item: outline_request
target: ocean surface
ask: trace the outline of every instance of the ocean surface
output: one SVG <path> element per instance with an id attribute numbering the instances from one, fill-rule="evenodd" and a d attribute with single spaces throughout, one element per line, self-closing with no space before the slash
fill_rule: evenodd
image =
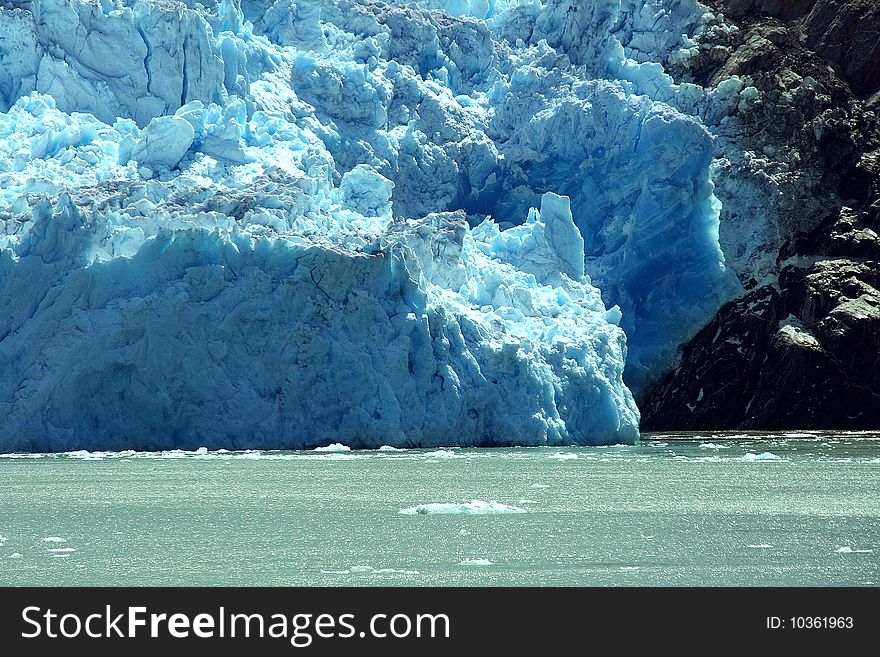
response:
<path id="1" fill-rule="evenodd" d="M 453 449 L 356 451 L 262 452 L 137 452 L 0 455 L 0 585 L 651 585 L 880 585 L 880 434 L 800 432 L 781 434 L 646 435 L 638 446 L 583 448 Z"/>

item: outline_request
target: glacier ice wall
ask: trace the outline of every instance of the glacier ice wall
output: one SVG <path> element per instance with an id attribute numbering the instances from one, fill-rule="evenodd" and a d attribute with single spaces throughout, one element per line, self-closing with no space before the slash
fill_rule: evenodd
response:
<path id="1" fill-rule="evenodd" d="M 738 285 L 718 246 L 718 203 L 710 180 L 713 138 L 703 125 L 740 101 L 741 87 L 714 91 L 673 83 L 663 66 L 689 53 L 689 35 L 702 28 L 704 10 L 693 0 L 582 2 L 567 0 L 456 0 L 401 3 L 372 0 L 3 0 L 0 12 L 0 240 L 0 446 L 8 448 L 223 446 L 303 447 L 336 440 L 354 445 L 606 443 L 636 439 L 639 414 L 622 376 L 637 390 L 671 363 L 677 346 L 697 330 Z"/>
<path id="2" fill-rule="evenodd" d="M 11 164 L 1 175 L 4 210 L 0 255 L 0 448 L 32 450 L 193 447 L 310 447 L 335 439 L 357 446 L 549 444 L 630 442 L 637 438 L 638 412 L 622 377 L 626 346 L 618 308 L 608 309 L 583 274 L 584 250 L 566 198 L 548 193 L 520 226 L 503 231 L 490 219 L 471 229 L 461 211 L 410 219 L 392 217 L 392 182 L 368 165 L 359 165 L 334 182 L 332 160 L 319 141 L 291 123 L 260 112 L 245 120 L 242 103 L 205 107 L 197 100 L 140 128 L 129 118 L 110 126 L 89 114 L 61 113 L 50 96 L 35 94 L 20 98 L 0 120 L 4 161 Z M 230 155 L 222 165 L 216 153 Z"/>

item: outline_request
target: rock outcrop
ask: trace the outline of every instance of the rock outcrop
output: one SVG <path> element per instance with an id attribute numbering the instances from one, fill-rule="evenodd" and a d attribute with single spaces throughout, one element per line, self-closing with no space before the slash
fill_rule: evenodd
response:
<path id="1" fill-rule="evenodd" d="M 741 130 L 729 136 L 751 157 L 748 166 L 761 168 L 775 199 L 768 204 L 768 224 L 776 234 L 761 250 L 746 253 L 738 272 L 747 292 L 721 308 L 713 320 L 681 350 L 679 364 L 641 398 L 644 431 L 740 428 L 871 428 L 880 425 L 880 168 L 880 134 L 877 91 L 880 86 L 880 6 L 870 1 L 812 0 L 785 2 L 774 0 L 731 0 L 713 3 L 713 10 L 726 12 L 724 29 L 708 29 L 698 40 L 701 53 L 676 74 L 710 85 L 733 76 L 747 77 L 761 96 L 741 117 Z M 721 214 L 722 247 L 733 219 Z"/>

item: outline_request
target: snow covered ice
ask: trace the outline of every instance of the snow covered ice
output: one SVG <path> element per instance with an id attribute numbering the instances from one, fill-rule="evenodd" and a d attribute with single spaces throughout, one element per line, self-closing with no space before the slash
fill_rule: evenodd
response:
<path id="1" fill-rule="evenodd" d="M 637 440 L 639 414 L 626 381 L 638 390 L 670 364 L 677 349 L 737 290 L 717 242 L 719 207 L 711 182 L 712 138 L 702 119 L 738 102 L 741 88 L 709 93 L 694 85 L 674 85 L 662 68 L 671 57 L 684 57 L 706 11 L 692 0 L 588 3 L 565 0 L 453 0 L 410 3 L 332 0 L 4 0 L 0 11 L 0 450 L 308 448 L 337 442 L 352 447 L 470 445 L 610 444 Z"/>

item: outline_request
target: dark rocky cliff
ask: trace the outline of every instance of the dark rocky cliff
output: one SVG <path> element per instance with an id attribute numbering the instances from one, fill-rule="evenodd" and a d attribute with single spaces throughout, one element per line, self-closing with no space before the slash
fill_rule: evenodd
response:
<path id="1" fill-rule="evenodd" d="M 724 23 L 739 29 L 709 30 L 700 39 L 700 56 L 675 76 L 711 85 L 734 75 L 745 77 L 761 92 L 761 100 L 742 117 L 743 130 L 735 138 L 742 150 L 761 154 L 775 179 L 780 200 L 773 205 L 777 241 L 766 277 L 740 274 L 745 294 L 721 308 L 713 320 L 681 349 L 680 363 L 640 399 L 644 431 L 743 428 L 877 428 L 880 424 L 880 119 L 880 5 L 876 0 L 721 0 L 707 4 L 724 15 Z"/>

